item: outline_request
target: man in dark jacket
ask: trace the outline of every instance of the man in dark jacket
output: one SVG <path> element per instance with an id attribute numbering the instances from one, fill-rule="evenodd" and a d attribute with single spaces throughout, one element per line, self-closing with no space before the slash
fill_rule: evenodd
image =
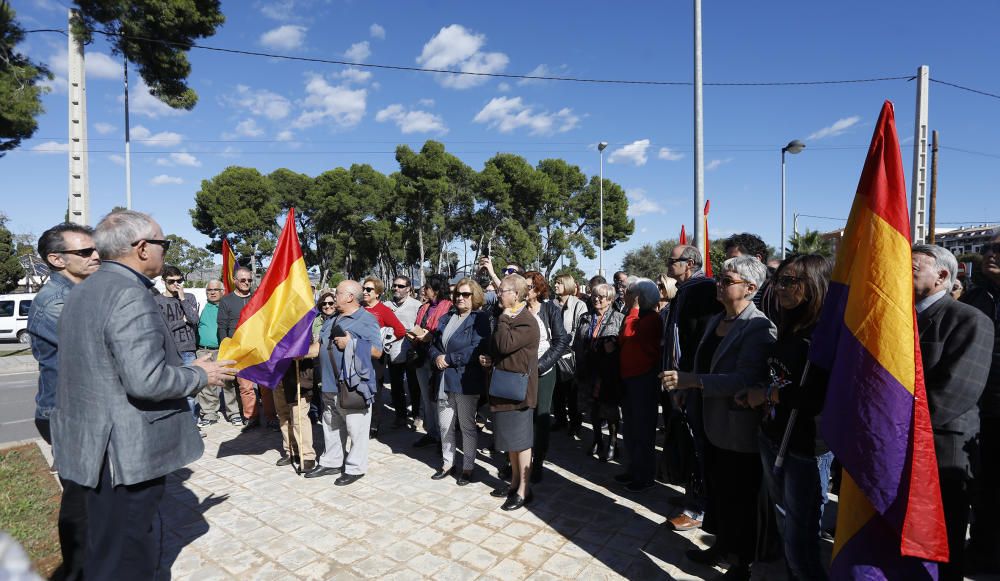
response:
<path id="1" fill-rule="evenodd" d="M 912 251 L 914 296 L 928 406 L 933 430 L 943 505 L 948 538 L 950 561 L 940 566 L 940 580 L 963 580 L 964 547 L 970 507 L 973 466 L 977 459 L 976 440 L 980 422 L 978 404 L 989 374 L 991 351 L 994 345 L 994 327 L 989 318 L 973 307 L 955 301 L 949 294 L 957 271 L 957 261 L 951 252 L 939 246 L 915 245 Z"/>
<path id="2" fill-rule="evenodd" d="M 672 250 L 667 267 L 667 274 L 678 281 L 678 292 L 672 304 L 662 335 L 663 354 L 662 369 L 693 372 L 697 347 L 712 316 L 724 309 L 716 297 L 715 279 L 706 276 L 703 270 L 703 257 L 698 248 L 686 245 L 678 245 Z M 689 390 L 693 393 L 679 395 L 673 415 L 679 415 L 690 425 L 695 453 L 694 469 L 686 488 L 685 511 L 668 520 L 675 530 L 689 530 L 701 527 L 704 508 L 702 484 L 702 454 L 705 436 L 702 418 L 701 390 Z"/>
<path id="3" fill-rule="evenodd" d="M 982 271 L 988 282 L 972 290 L 962 297 L 962 302 L 977 308 L 992 320 L 994 328 L 994 342 L 992 350 L 991 366 L 985 389 L 979 403 L 980 421 L 980 456 L 983 461 L 974 480 L 972 520 L 967 558 L 971 571 L 979 573 L 1000 573 L 1000 482 L 1000 463 L 995 460 L 1000 457 L 1000 230 L 996 230 L 991 241 L 982 248 Z"/>

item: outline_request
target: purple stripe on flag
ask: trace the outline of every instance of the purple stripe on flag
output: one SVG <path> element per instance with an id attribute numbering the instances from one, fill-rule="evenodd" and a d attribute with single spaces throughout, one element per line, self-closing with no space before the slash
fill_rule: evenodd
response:
<path id="1" fill-rule="evenodd" d="M 938 576 L 938 568 L 936 563 L 911 557 L 904 557 L 900 554 L 899 533 L 877 514 L 846 542 L 831 563 L 830 579 L 894 580 L 901 579 L 916 581 L 936 580 Z"/>
<path id="2" fill-rule="evenodd" d="M 844 319 L 849 291 L 849 286 L 839 282 L 831 281 L 824 302 L 820 319 L 813 334 L 809 357 L 812 362 L 823 369 L 832 370 L 835 365 L 836 351 L 841 332 L 849 332 L 844 323 Z"/>
<path id="3" fill-rule="evenodd" d="M 277 387 L 294 357 L 299 357 L 308 353 L 312 337 L 312 324 L 316 314 L 315 309 L 310 309 L 308 313 L 286 333 L 284 337 L 276 344 L 268 360 L 246 368 L 238 372 L 238 376 L 267 387 L 273 388 Z"/>
<path id="4" fill-rule="evenodd" d="M 878 512 L 885 515 L 898 498 L 905 499 L 908 488 L 909 445 L 914 405 L 913 397 L 897 379 L 879 364 L 850 331 L 841 318 L 841 328 L 835 332 L 839 337 L 830 373 L 829 386 L 822 416 L 822 435 L 830 448 Z"/>

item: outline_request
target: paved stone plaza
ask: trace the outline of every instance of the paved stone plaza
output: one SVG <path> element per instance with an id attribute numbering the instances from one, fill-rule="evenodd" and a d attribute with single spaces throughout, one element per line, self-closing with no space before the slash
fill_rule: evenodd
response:
<path id="1" fill-rule="evenodd" d="M 280 433 L 258 428 L 247 433 L 222 422 L 207 428 L 206 450 L 202 459 L 168 478 L 167 495 L 161 509 L 165 566 L 177 580 L 240 579 L 505 579 L 711 579 L 723 571 L 691 563 L 683 557 L 685 550 L 704 546 L 702 532 L 677 533 L 662 525 L 671 508 L 666 499 L 679 493 L 663 484 L 639 495 L 628 495 L 612 478 L 621 470 L 617 463 L 601 464 L 584 452 L 591 433 L 585 428 L 581 442 L 560 431 L 552 434 L 552 449 L 544 481 L 536 486 L 534 502 L 524 509 L 509 513 L 499 510 L 503 500 L 488 496 L 498 481 L 483 451 L 477 459 L 476 482 L 459 488 L 452 477 L 437 482 L 430 479 L 440 460 L 435 450 L 410 446 L 419 434 L 407 429 L 386 429 L 372 445 L 368 475 L 348 487 L 335 487 L 333 476 L 305 480 L 288 467 L 273 466 L 279 455 Z M 783 566 L 770 565 L 755 572 L 755 578 L 780 578 Z M 317 448 L 322 446 L 321 431 L 316 427 Z"/>

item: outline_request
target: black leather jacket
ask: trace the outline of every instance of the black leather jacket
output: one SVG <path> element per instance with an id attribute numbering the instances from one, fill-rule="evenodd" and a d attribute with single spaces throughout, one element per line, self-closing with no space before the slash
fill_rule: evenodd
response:
<path id="1" fill-rule="evenodd" d="M 560 306 L 550 301 L 541 302 L 539 317 L 549 332 L 550 338 L 550 347 L 539 359 L 538 367 L 540 375 L 551 369 L 562 355 L 569 352 L 572 337 L 565 328 L 563 316 Z"/>

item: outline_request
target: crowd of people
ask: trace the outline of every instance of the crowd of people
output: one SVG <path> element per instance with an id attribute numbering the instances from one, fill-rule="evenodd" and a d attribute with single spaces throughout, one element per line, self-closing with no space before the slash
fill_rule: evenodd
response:
<path id="1" fill-rule="evenodd" d="M 499 273 L 485 256 L 476 275 L 451 282 L 442 275 L 429 275 L 418 290 L 409 278 L 348 280 L 318 293 L 311 351 L 292 365 L 278 389 L 263 389 L 233 375 L 229 362 L 213 361 L 220 340 L 232 336 L 242 308 L 252 297 L 253 276 L 243 267 L 235 272 L 236 289 L 225 295 L 220 281 L 210 281 L 203 310 L 183 290 L 183 273 L 161 262 L 168 243 L 152 218 L 137 212 L 114 212 L 95 229 L 61 224 L 43 235 L 38 248 L 54 273 L 34 302 L 29 326 L 40 365 L 38 426 L 53 448 L 65 488 L 60 531 L 87 530 L 87 538 L 63 537 L 65 566 L 99 569 L 130 551 L 147 550 L 146 514 L 134 504 L 158 501 L 164 475 L 196 457 L 198 433 L 225 418 L 247 430 L 271 425 L 280 430 L 283 450 L 278 466 L 294 465 L 307 479 L 333 475 L 337 486 L 353 485 L 367 474 L 369 441 L 389 427 L 416 431 L 415 447 L 435 447 L 441 452 L 430 478 L 465 486 L 478 479 L 477 450 L 490 449 L 501 484 L 490 492 L 502 510 L 516 511 L 533 502 L 533 485 L 544 480 L 553 430 L 579 439 L 589 424 L 593 441 L 584 450 L 598 461 L 622 464 L 616 480 L 623 494 L 652 494 L 658 480 L 684 488 L 665 524 L 678 531 L 700 528 L 715 535 L 711 548 L 686 552 L 693 562 L 727 566 L 726 579 L 749 579 L 753 563 L 783 555 L 792 579 L 823 579 L 828 576 L 820 555 L 823 510 L 836 479 L 835 461 L 820 432 L 829 373 L 808 363 L 809 346 L 829 288 L 832 261 L 816 254 L 794 255 L 769 267 L 766 244 L 754 234 L 736 234 L 726 241 L 726 260 L 714 278 L 706 275 L 700 250 L 678 244 L 655 281 L 616 271 L 611 282 L 597 275 L 584 284 L 567 275 L 553 279 L 510 262 Z M 961 579 L 965 567 L 1000 572 L 1000 471 L 995 460 L 1000 442 L 1000 368 L 997 329 L 1000 318 L 1000 231 L 983 250 L 983 284 L 966 289 L 960 302 L 951 296 L 958 277 L 956 257 L 938 246 L 918 245 L 912 248 L 914 298 L 928 402 L 935 439 L 951 560 L 942 566 L 942 579 Z M 126 507 L 140 515 L 126 523 L 86 514 L 98 497 L 105 508 Z M 82 409 L 93 410 L 94 397 L 105 398 L 101 417 L 76 417 Z M 312 421 L 322 425 L 323 446 L 313 447 Z M 124 547 L 112 556 L 95 548 L 95 541 Z M 166 291 L 151 293 L 151 278 L 162 274 Z M 100 312 L 82 309 L 88 301 L 102 302 Z M 57 370 L 73 365 L 72 381 Z M 141 540 L 123 544 L 126 532 Z"/>

